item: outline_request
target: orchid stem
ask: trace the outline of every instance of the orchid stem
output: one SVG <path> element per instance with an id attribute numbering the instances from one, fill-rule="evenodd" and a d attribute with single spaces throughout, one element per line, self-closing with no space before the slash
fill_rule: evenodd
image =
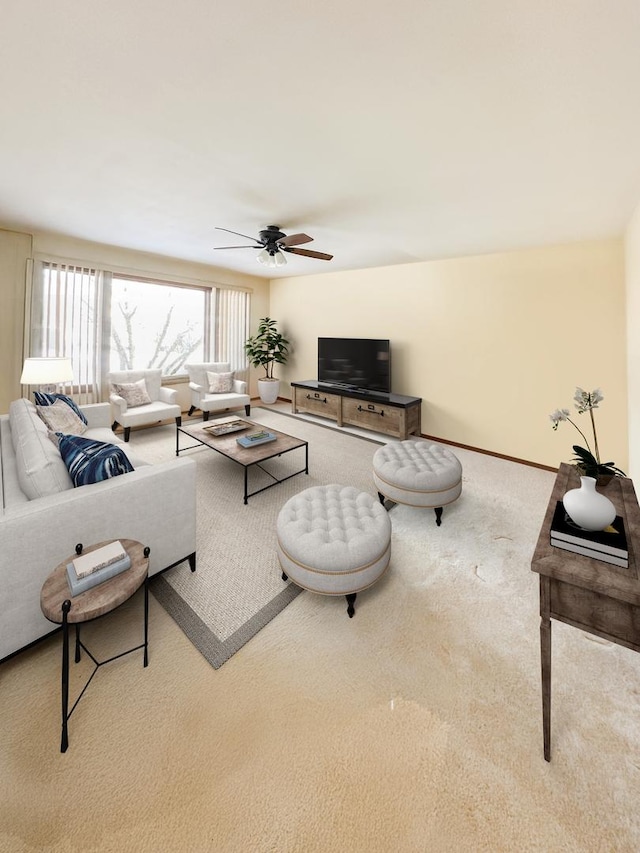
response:
<path id="1" fill-rule="evenodd" d="M 566 420 L 573 425 L 583 438 L 586 445 L 588 451 L 591 453 L 590 445 L 585 435 L 582 431 L 577 425 L 576 423 L 569 418 Z M 599 464 L 599 459 L 597 451 L 597 440 L 596 442 L 596 458 Z M 594 429 L 594 437 L 595 435 L 595 427 Z M 593 415 L 592 418 L 593 420 Z"/>
<path id="2" fill-rule="evenodd" d="M 589 409 L 590 414 L 593 433 L 594 438 L 595 456 L 598 464 L 600 464 L 600 460 L 598 444 L 594 417 L 592 408 Z"/>

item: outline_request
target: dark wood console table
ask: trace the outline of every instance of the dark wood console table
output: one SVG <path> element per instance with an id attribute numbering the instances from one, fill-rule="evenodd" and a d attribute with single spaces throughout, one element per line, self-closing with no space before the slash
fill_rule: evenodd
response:
<path id="1" fill-rule="evenodd" d="M 340 427 L 346 424 L 379 432 L 405 440 L 412 434 L 421 435 L 421 410 L 422 398 L 368 391 L 360 391 L 319 382 L 314 379 L 291 383 L 293 397 L 292 402 L 292 413 L 305 412 L 335 420 Z"/>
<path id="2" fill-rule="evenodd" d="M 574 466 L 564 463 L 559 468 L 532 560 L 531 569 L 540 575 L 540 629 L 544 758 L 550 762 L 551 669 L 551 618 L 555 619 L 630 649 L 640 652 L 640 581 L 636 553 L 640 545 L 640 510 L 632 481 L 628 478 L 615 478 L 601 491 L 614 503 L 617 513 L 624 519 L 629 549 L 629 568 L 621 568 L 550 545 L 550 526 L 556 504 L 568 490 L 579 486 L 579 479 Z"/>

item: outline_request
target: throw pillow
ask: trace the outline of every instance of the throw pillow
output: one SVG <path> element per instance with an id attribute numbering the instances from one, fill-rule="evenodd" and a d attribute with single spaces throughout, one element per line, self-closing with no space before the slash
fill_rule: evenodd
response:
<path id="1" fill-rule="evenodd" d="M 124 452 L 120 447 L 109 443 L 97 441 L 77 436 L 58 433 L 58 445 L 61 456 L 67 468 L 73 483 L 76 487 L 102 481 L 135 470 Z"/>
<path id="2" fill-rule="evenodd" d="M 217 373 L 207 371 L 207 376 L 209 384 L 209 393 L 228 393 L 232 391 L 233 385 L 233 372 Z"/>
<path id="3" fill-rule="evenodd" d="M 66 403 L 60 400 L 56 400 L 52 405 L 36 406 L 37 411 L 39 416 L 52 432 L 58 432 L 76 435 L 82 435 L 87 429 L 86 425 Z"/>
<path id="4" fill-rule="evenodd" d="M 66 395 L 58 393 L 54 393 L 34 392 L 35 405 L 40 406 L 44 406 L 53 405 L 58 400 L 62 401 L 71 408 L 82 421 L 86 424 L 88 423 L 85 416 L 73 399 Z"/>
<path id="5" fill-rule="evenodd" d="M 113 384 L 112 387 L 115 393 L 123 398 L 129 408 L 133 408 L 151 403 L 152 401 L 147 391 L 145 379 L 143 378 L 135 382 L 122 384 Z"/>

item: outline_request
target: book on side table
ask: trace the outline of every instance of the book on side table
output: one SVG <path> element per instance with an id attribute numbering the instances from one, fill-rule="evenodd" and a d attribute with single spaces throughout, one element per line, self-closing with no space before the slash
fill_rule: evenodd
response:
<path id="1" fill-rule="evenodd" d="M 623 518 L 618 515 L 609 527 L 602 531 L 587 531 L 576 525 L 567 514 L 561 501 L 558 501 L 551 524 L 550 533 L 550 542 L 553 546 L 624 568 L 628 568 L 628 547 Z"/>
<path id="2" fill-rule="evenodd" d="M 131 564 L 131 559 L 119 540 L 102 547 L 76 557 L 67 566 L 67 577 L 72 596 L 78 595 L 130 568 Z"/>

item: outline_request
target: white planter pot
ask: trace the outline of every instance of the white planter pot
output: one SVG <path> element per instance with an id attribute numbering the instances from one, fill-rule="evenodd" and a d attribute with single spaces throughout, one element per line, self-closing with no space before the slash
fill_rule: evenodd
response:
<path id="1" fill-rule="evenodd" d="M 279 380 L 275 379 L 272 380 L 260 379 L 258 381 L 258 390 L 261 401 L 266 404 L 271 404 L 275 403 L 278 397 L 280 384 Z"/>

